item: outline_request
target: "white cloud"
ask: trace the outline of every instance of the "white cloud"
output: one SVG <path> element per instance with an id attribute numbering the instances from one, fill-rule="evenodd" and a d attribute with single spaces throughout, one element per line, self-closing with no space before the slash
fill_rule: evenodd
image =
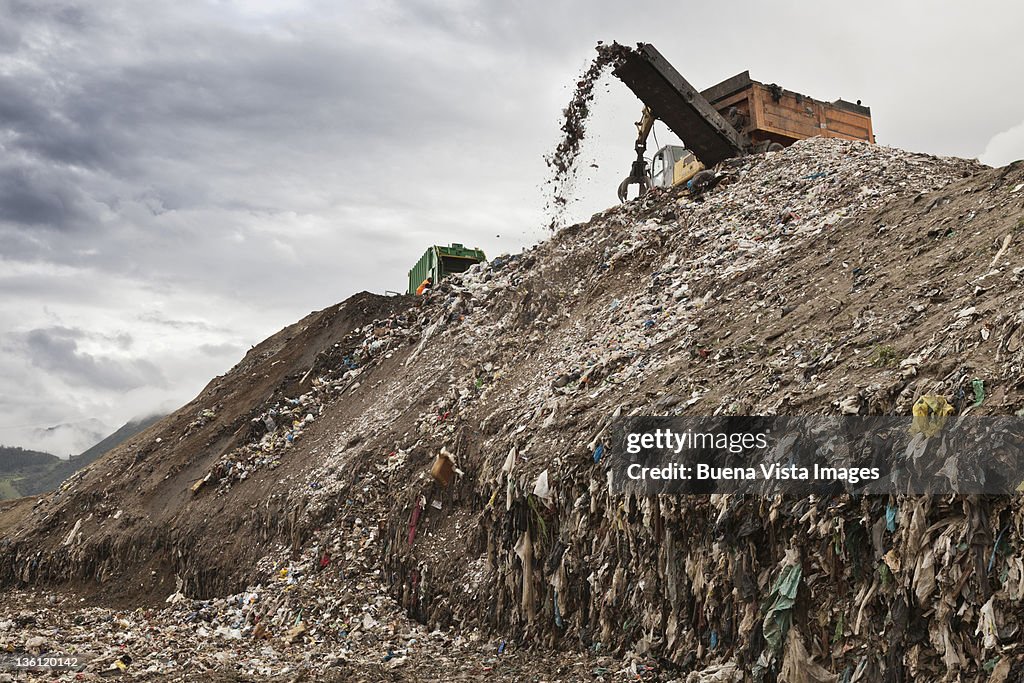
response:
<path id="1" fill-rule="evenodd" d="M 993 136 L 987 144 L 979 159 L 983 163 L 997 167 L 1003 166 L 1014 161 L 1024 159 L 1024 121 Z"/>

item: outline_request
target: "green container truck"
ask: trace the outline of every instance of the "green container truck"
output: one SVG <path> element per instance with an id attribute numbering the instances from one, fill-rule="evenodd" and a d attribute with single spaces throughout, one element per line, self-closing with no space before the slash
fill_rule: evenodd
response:
<path id="1" fill-rule="evenodd" d="M 435 285 L 449 274 L 466 272 L 473 264 L 482 262 L 486 260 L 484 252 L 479 249 L 469 249 L 458 243 L 453 243 L 449 246 L 441 246 L 437 245 L 429 247 L 413 268 L 409 272 L 409 283 L 408 292 L 413 295 L 421 283 L 429 276 Z"/>

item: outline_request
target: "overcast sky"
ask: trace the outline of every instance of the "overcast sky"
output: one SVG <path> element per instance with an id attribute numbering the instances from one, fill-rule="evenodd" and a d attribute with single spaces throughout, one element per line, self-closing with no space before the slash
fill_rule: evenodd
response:
<path id="1" fill-rule="evenodd" d="M 976 157 L 997 166 L 1024 155 L 1024 50 L 1020 49 L 1024 12 L 1017 3 L 853 2 L 765 2 L 697 3 L 425 1 L 293 2 L 193 2 L 0 0 L 0 443 L 74 453 L 135 415 L 176 408 L 240 359 L 248 347 L 310 311 L 336 303 L 358 291 L 402 290 L 408 269 L 429 244 L 459 241 L 497 256 L 544 239 L 543 155 L 556 144 L 560 113 L 597 40 L 652 43 L 698 88 L 743 71 L 820 99 L 860 99 L 871 108 L 878 142 L 937 154 Z M 582 218 L 613 203 L 615 186 L 629 168 L 639 103 L 616 81 L 601 89 L 585 159 L 598 165 L 580 182 L 573 217 Z M 660 127 L 662 145 L 672 137 Z"/>

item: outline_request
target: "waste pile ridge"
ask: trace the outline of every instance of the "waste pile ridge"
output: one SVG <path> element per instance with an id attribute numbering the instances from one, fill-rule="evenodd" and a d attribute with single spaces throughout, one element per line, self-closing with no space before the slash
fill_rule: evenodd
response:
<path id="1" fill-rule="evenodd" d="M 863 680 L 892 671 L 938 680 L 948 672 L 1018 671 L 1015 603 L 1024 588 L 1024 566 L 1015 549 L 1024 525 L 1015 500 L 830 498 L 748 500 L 735 497 L 638 500 L 613 497 L 599 473 L 603 426 L 616 414 L 905 414 L 922 393 L 942 392 L 963 412 L 1010 415 L 1024 409 L 1022 216 L 1024 172 L 853 142 L 810 139 L 780 152 L 734 160 L 724 170 L 726 180 L 696 201 L 674 191 L 656 192 L 563 230 L 522 254 L 496 259 L 442 283 L 423 300 L 382 304 L 341 324 L 317 313 L 227 379 L 271 374 L 276 353 L 289 353 L 288 372 L 268 377 L 231 424 L 219 423 L 234 388 L 215 380 L 187 417 L 171 417 L 90 468 L 13 525 L 3 548 L 7 584 L 26 586 L 75 581 L 79 587 L 114 581 L 95 549 L 124 551 L 115 534 L 136 540 L 147 519 L 134 500 L 130 532 L 116 513 L 132 494 L 110 483 L 131 480 L 137 453 L 154 453 L 173 470 L 174 489 L 154 483 L 145 492 L 174 509 L 178 535 L 156 537 L 155 548 L 182 581 L 164 588 L 172 603 L 158 612 L 127 614 L 140 667 L 169 673 L 174 652 L 190 652 L 215 671 L 236 641 L 275 652 L 243 664 L 247 675 L 271 677 L 298 661 L 320 676 L 344 666 L 392 672 L 443 660 L 451 639 L 465 639 L 468 665 L 511 677 L 529 670 L 570 671 L 712 682 L 780 672 L 790 680 Z M 150 656 L 142 624 L 165 623 L 181 634 L 215 634 L 196 650 L 161 642 Z M 0 638 L 21 647 L 31 634 L 60 645 L 49 612 L 15 635 L 0 628 Z M 428 475 L 442 448 L 458 469 L 447 488 Z M 137 578 L 152 567 L 138 557 L 105 565 Z M 173 442 L 204 443 L 177 460 Z M 301 653 L 345 653 L 318 664 Z M 260 548 L 243 535 L 259 528 Z"/>

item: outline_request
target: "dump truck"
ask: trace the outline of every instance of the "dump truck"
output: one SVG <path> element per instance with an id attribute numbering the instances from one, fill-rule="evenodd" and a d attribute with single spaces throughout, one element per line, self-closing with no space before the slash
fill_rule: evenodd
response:
<path id="1" fill-rule="evenodd" d="M 415 294 L 418 287 L 425 279 L 430 278 L 435 285 L 448 275 L 465 272 L 474 264 L 482 262 L 486 260 L 484 252 L 478 248 L 470 249 L 459 243 L 453 243 L 449 246 L 442 246 L 438 245 L 430 246 L 412 269 L 408 272 L 409 280 L 408 294 Z"/>
<path id="2" fill-rule="evenodd" d="M 629 185 L 638 185 L 641 194 L 652 187 L 671 187 L 686 182 L 703 169 L 712 167 L 726 159 L 746 154 L 778 150 L 798 140 L 815 136 L 874 141 L 869 107 L 839 99 L 832 102 L 822 102 L 778 86 L 754 81 L 746 71 L 699 92 L 650 44 L 641 44 L 634 50 L 629 50 L 612 72 L 627 85 L 644 105 L 635 146 L 637 156 L 628 175 L 619 186 L 619 199 L 625 201 Z M 656 120 L 660 120 L 682 140 L 685 146 L 672 145 L 660 148 L 648 163 L 646 157 L 647 139 Z"/>

